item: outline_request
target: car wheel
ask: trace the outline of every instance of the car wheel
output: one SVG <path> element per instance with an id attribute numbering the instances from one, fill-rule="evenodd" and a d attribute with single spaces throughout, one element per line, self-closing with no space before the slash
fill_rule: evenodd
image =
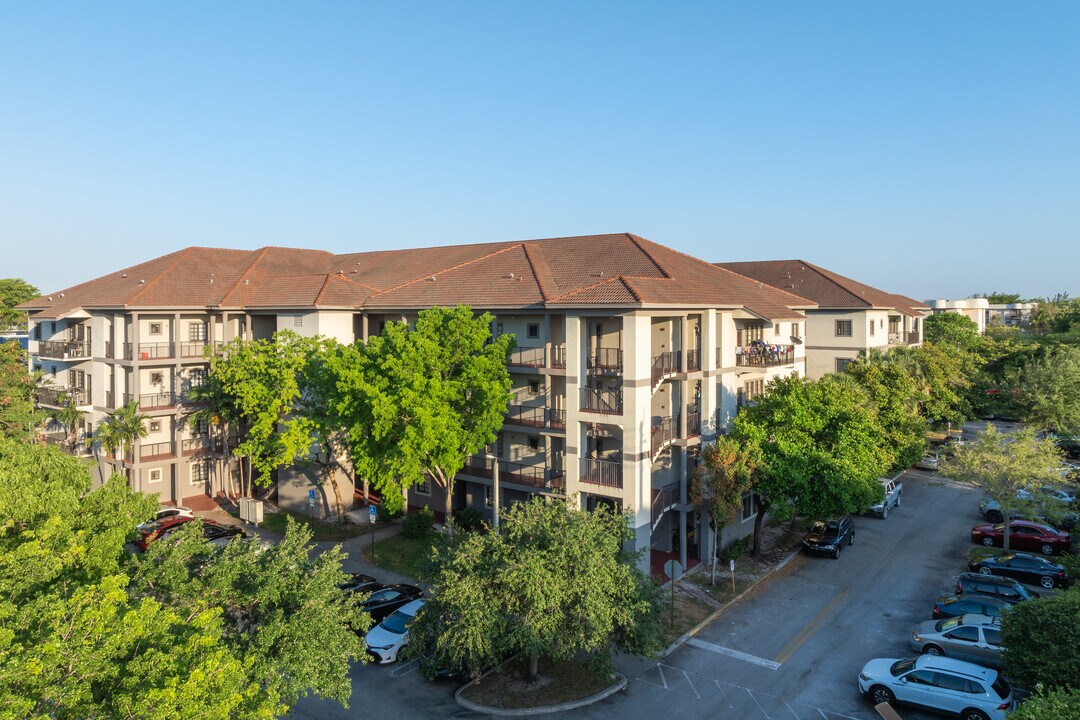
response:
<path id="1" fill-rule="evenodd" d="M 1040 584 L 1043 588 L 1050 589 L 1054 588 L 1054 579 L 1051 577 L 1041 577 L 1040 580 Z"/>
<path id="2" fill-rule="evenodd" d="M 993 546 L 994 542 L 992 538 L 990 537 L 984 537 L 981 542 L 983 546 L 989 547 Z"/>
<path id="3" fill-rule="evenodd" d="M 935 656 L 940 656 L 944 655 L 944 654 L 941 648 L 935 645 L 926 645 L 923 649 L 923 654 Z"/>
<path id="4" fill-rule="evenodd" d="M 1054 546 L 1048 543 L 1044 543 L 1041 547 L 1041 553 L 1048 555 L 1053 555 L 1055 550 Z"/>
<path id="5" fill-rule="evenodd" d="M 892 691 L 885 687 L 880 685 L 874 685 L 869 689 L 868 696 L 875 705 L 886 703 L 891 704 L 895 702 L 895 696 Z"/>
<path id="6" fill-rule="evenodd" d="M 848 541 L 848 545 L 853 545 L 855 538 L 855 534 L 853 530 Z"/>
<path id="7" fill-rule="evenodd" d="M 888 508 L 887 506 L 883 506 L 882 513 L 882 518 L 883 520 L 887 518 L 888 512 Z"/>
<path id="8" fill-rule="evenodd" d="M 839 559 L 842 547 L 842 543 L 838 543 L 835 547 L 833 551 L 833 556 L 832 554 L 833 559 Z"/>
<path id="9" fill-rule="evenodd" d="M 983 575 L 991 575 L 991 569 L 987 567 L 984 566 L 979 568 L 979 573 Z"/>
<path id="10" fill-rule="evenodd" d="M 990 720 L 989 716 L 981 710 L 970 708 L 963 711 L 960 716 L 964 720 Z"/>
<path id="11" fill-rule="evenodd" d="M 901 496 L 899 493 L 896 497 L 896 502 L 894 507 L 899 508 L 901 504 Z"/>

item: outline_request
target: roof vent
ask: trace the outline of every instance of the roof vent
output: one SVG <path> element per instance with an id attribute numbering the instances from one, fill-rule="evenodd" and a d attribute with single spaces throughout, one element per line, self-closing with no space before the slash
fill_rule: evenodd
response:
<path id="1" fill-rule="evenodd" d="M 245 277 L 245 282 L 244 280 L 245 285 L 249 285 L 250 284 L 250 280 L 246 278 Z"/>
<path id="2" fill-rule="evenodd" d="M 121 277 L 124 278 L 128 277 L 126 272 L 124 273 L 122 273 Z"/>
<path id="3" fill-rule="evenodd" d="M 61 292 L 60 294 L 59 292 L 59 297 L 62 298 L 65 296 L 63 292 Z"/>
<path id="4" fill-rule="evenodd" d="M 515 277 L 514 273 L 512 272 L 510 272 L 509 275 L 509 279 L 514 279 Z"/>
<path id="5" fill-rule="evenodd" d="M 344 275 L 344 271 L 343 269 L 339 269 L 337 274 Z"/>
<path id="6" fill-rule="evenodd" d="M 789 271 L 785 271 L 784 275 L 784 279 L 791 279 L 791 275 Z"/>
<path id="7" fill-rule="evenodd" d="M 146 283 L 146 280 L 144 279 L 140 279 L 139 282 L 140 285 Z"/>
<path id="8" fill-rule="evenodd" d="M 48 296 L 47 300 L 51 302 L 53 300 L 52 296 Z"/>
<path id="9" fill-rule="evenodd" d="M 213 277 L 211 277 L 209 281 L 210 284 L 214 284 L 214 280 L 215 281 Z"/>
<path id="10" fill-rule="evenodd" d="M 433 282 L 436 281 L 436 277 L 437 276 L 433 275 L 428 280 Z"/>

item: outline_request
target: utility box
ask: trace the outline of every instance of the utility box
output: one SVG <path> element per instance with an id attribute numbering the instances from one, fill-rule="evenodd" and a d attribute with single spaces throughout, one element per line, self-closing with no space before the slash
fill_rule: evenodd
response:
<path id="1" fill-rule="evenodd" d="M 263 521 L 264 515 L 264 502 L 248 498 L 241 498 L 239 502 L 240 516 L 243 521 L 258 525 Z"/>

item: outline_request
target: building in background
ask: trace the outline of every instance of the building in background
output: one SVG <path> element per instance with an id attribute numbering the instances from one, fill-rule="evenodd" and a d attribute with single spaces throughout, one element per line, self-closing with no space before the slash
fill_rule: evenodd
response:
<path id="1" fill-rule="evenodd" d="M 873 350 L 885 352 L 894 347 L 918 346 L 922 343 L 922 321 L 929 308 L 921 302 L 872 287 L 801 260 L 719 263 L 719 266 L 778 289 L 802 297 L 818 306 L 806 311 L 806 332 L 804 337 L 792 337 L 791 342 L 805 344 L 806 374 L 810 379 L 817 379 L 828 373 L 840 371 L 862 352 Z"/>

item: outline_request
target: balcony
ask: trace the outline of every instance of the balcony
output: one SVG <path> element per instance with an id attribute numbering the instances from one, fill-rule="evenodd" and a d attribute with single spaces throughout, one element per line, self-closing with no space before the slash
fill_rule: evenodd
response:
<path id="1" fill-rule="evenodd" d="M 676 416 L 663 417 L 658 423 L 654 424 L 651 430 L 651 459 L 655 460 L 662 451 L 673 443 L 675 439 L 679 437 L 680 419 L 677 415 Z"/>
<path id="2" fill-rule="evenodd" d="M 77 406 L 89 405 L 88 395 L 85 389 L 79 388 L 55 387 L 44 387 L 37 390 L 37 401 L 39 405 L 60 408 L 64 407 L 70 402 Z"/>
<path id="3" fill-rule="evenodd" d="M 655 531 L 661 519 L 665 513 L 678 507 L 680 495 L 680 482 L 675 482 L 661 488 L 655 490 L 652 502 L 651 509 L 652 529 Z"/>
<path id="4" fill-rule="evenodd" d="M 655 388 L 665 377 L 673 375 L 680 371 L 680 361 L 681 353 L 678 351 L 668 351 L 652 358 L 652 386 Z"/>
<path id="5" fill-rule="evenodd" d="M 514 366 L 536 368 L 542 368 L 546 366 L 546 353 L 544 347 L 519 347 L 512 351 L 507 365 Z"/>
<path id="6" fill-rule="evenodd" d="M 702 420 L 700 411 L 696 408 L 689 408 L 687 414 L 687 425 L 685 437 L 690 438 L 699 437 L 701 434 Z"/>
<path id="7" fill-rule="evenodd" d="M 623 354 L 621 349 L 617 348 L 606 348 L 600 347 L 588 350 L 586 356 L 586 366 L 588 370 L 598 373 L 621 373 L 623 368 Z"/>
<path id="8" fill-rule="evenodd" d="M 889 332 L 888 341 L 890 345 L 912 345 L 920 343 L 919 334 L 917 331 L 910 331 L 906 332 Z"/>
<path id="9" fill-rule="evenodd" d="M 696 372 L 702 370 L 701 363 L 702 352 L 698 349 L 687 351 L 687 372 Z"/>
<path id="10" fill-rule="evenodd" d="M 566 368 L 566 348 L 564 344 L 557 344 L 552 346 L 552 354 L 550 367 L 555 368 Z"/>
<path id="11" fill-rule="evenodd" d="M 623 469 L 621 459 L 615 460 L 607 460 L 595 458 L 581 458 L 580 463 L 580 483 L 619 488 L 623 488 Z"/>
<path id="12" fill-rule="evenodd" d="M 585 412 L 590 412 L 604 414 L 621 415 L 623 411 L 623 395 L 622 390 L 599 390 L 588 388 L 581 388 L 581 402 L 580 411 Z"/>
<path id="13" fill-rule="evenodd" d="M 90 342 L 83 340 L 67 340 L 63 341 L 43 341 L 38 343 L 38 357 L 57 360 L 77 360 L 90 359 Z"/>
<path id="14" fill-rule="evenodd" d="M 138 359 L 143 360 L 170 359 L 174 357 L 173 343 L 166 342 L 164 343 L 140 343 L 138 346 Z"/>
<path id="15" fill-rule="evenodd" d="M 566 414 L 565 410 L 556 408 L 549 409 L 549 427 L 553 430 L 566 430 Z"/>
<path id="16" fill-rule="evenodd" d="M 795 360 L 794 353 L 794 345 L 755 345 L 736 347 L 736 365 L 743 367 L 773 367 L 793 364 Z"/>
<path id="17" fill-rule="evenodd" d="M 139 450 L 139 456 L 141 460 L 151 460 L 175 457 L 175 443 L 170 441 L 157 443 L 141 444 Z"/>
<path id="18" fill-rule="evenodd" d="M 224 451 L 223 443 L 220 437 L 211 437 L 208 435 L 197 435 L 181 441 L 181 456 L 204 455 L 212 453 L 219 453 Z M 227 438 L 228 449 L 235 449 L 239 443 L 238 436 L 232 435 Z"/>
<path id="19" fill-rule="evenodd" d="M 179 343 L 179 357 L 187 359 L 196 358 L 200 359 L 206 357 L 205 349 L 210 348 L 215 353 L 220 344 L 216 342 L 202 341 L 189 341 Z"/>
<path id="20" fill-rule="evenodd" d="M 175 406 L 175 398 L 172 392 L 166 391 L 163 392 L 139 395 L 139 406 L 140 410 L 149 410 L 169 408 Z"/>
<path id="21" fill-rule="evenodd" d="M 502 460 L 499 460 L 499 483 L 509 483 L 548 491 L 563 490 L 565 486 L 565 477 L 562 467 L 564 457 L 560 454 L 553 457 L 553 465 L 530 465 Z M 469 457 L 461 472 L 470 476 L 493 480 L 494 474 L 494 460 L 485 457 L 473 455 Z"/>
<path id="22" fill-rule="evenodd" d="M 508 424 L 539 428 L 565 429 L 566 423 L 564 410 L 541 406 L 509 405 L 504 422 Z"/>

